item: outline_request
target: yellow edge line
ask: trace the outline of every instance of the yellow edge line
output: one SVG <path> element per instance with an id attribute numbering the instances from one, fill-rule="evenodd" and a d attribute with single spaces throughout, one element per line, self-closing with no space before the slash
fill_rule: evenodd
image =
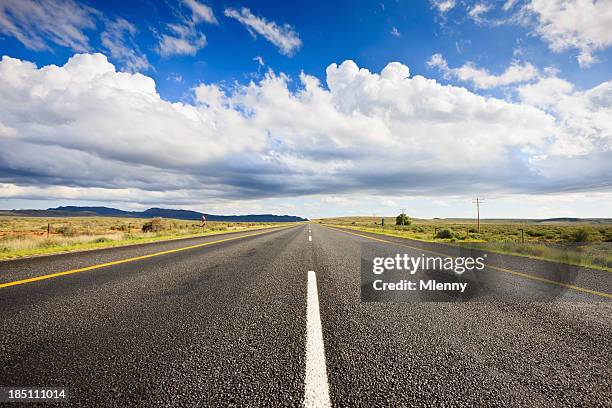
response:
<path id="1" fill-rule="evenodd" d="M 110 266 L 122 264 L 164 255 L 215 244 L 240 239 L 260 235 L 293 227 L 284 227 L 274 230 L 267 229 L 263 231 L 251 234 L 232 237 L 214 241 L 159 252 L 110 262 L 90 266 L 82 268 L 69 270 L 20 280 L 0 284 L 0 288 L 9 287 L 34 282 L 58 277 L 78 273 L 102 268 Z"/>
<path id="2" fill-rule="evenodd" d="M 543 278 L 528 274 L 507 269 L 485 264 L 489 268 L 502 272 L 508 273 L 528 279 L 542 282 L 567 288 L 582 292 L 588 293 L 593 295 L 600 296 L 605 298 L 612 299 L 612 294 L 605 293 L 560 282 Z M 417 250 L 443 256 L 450 256 L 447 254 L 441 253 L 421 248 L 395 242 L 372 237 L 347 231 L 344 229 L 334 227 L 324 226 L 327 228 L 353 235 L 373 240 L 406 247 Z"/>

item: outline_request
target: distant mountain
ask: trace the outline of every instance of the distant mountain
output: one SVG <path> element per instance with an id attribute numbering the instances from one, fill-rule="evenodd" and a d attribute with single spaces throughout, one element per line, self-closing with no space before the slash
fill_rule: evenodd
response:
<path id="1" fill-rule="evenodd" d="M 607 224 L 612 223 L 612 218 L 587 218 L 565 217 L 557 217 L 559 218 L 537 219 L 524 219 L 518 218 L 514 219 L 508 218 L 481 218 L 481 222 L 510 223 L 526 223 L 524 222 L 533 223 L 578 223 L 601 224 Z M 473 221 L 473 219 L 461 218 L 434 218 L 434 220 L 443 220 L 459 222 Z"/>
<path id="2" fill-rule="evenodd" d="M 306 221 L 307 219 L 295 216 L 285 215 L 261 214 L 239 215 L 221 215 L 205 214 L 207 221 L 241 222 L 295 222 Z M 186 210 L 165 209 L 159 208 L 151 208 L 140 213 L 140 216 L 148 218 L 157 217 L 192 220 L 201 220 L 202 214 L 204 213 Z"/>
<path id="3" fill-rule="evenodd" d="M 541 219 L 536 221 L 539 222 L 544 223 L 547 222 L 580 222 L 583 220 L 579 218 L 567 217 L 560 217 L 559 218 L 555 218 Z"/>
<path id="4" fill-rule="evenodd" d="M 536 222 L 545 223 L 612 223 L 612 219 L 608 218 L 582 218 L 564 217 L 555 218 L 540 219 Z"/>
<path id="5" fill-rule="evenodd" d="M 158 217 L 188 220 L 201 220 L 203 213 L 186 210 L 155 208 L 151 208 L 144 211 L 127 211 L 106 207 L 90 207 L 68 206 L 62 206 L 55 208 L 50 208 L 46 210 L 21 210 L 1 211 L 0 215 L 26 216 L 41 217 L 79 217 L 94 216 L 117 217 L 149 218 Z M 237 222 L 294 222 L 307 221 L 307 219 L 295 216 L 285 215 L 262 214 L 242 215 L 222 215 L 204 214 L 208 221 Z"/>
<path id="6" fill-rule="evenodd" d="M 94 214 L 98 216 L 121 217 L 135 217 L 137 213 L 135 212 L 125 211 L 117 209 L 102 206 L 98 207 L 89 207 L 67 206 L 62 206 L 55 208 L 50 208 L 46 211 L 54 211 L 74 213 L 89 213 Z"/>

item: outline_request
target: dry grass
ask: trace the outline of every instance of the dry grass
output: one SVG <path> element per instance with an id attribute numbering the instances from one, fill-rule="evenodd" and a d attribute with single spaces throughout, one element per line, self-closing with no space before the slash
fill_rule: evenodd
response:
<path id="1" fill-rule="evenodd" d="M 152 220 L 146 219 L 103 217 L 58 218 L 14 217 L 0 217 L 0 259 L 8 259 L 29 256 L 124 245 L 149 242 L 193 236 L 209 235 L 227 232 L 273 227 L 279 225 L 275 223 L 244 223 L 208 222 L 204 229 L 198 221 L 164 219 L 160 220 L 161 230 L 154 232 L 142 232 L 143 225 Z"/>
<path id="2" fill-rule="evenodd" d="M 476 223 L 470 220 L 413 220 L 410 226 L 395 226 L 395 218 L 385 218 L 385 228 L 380 225 L 381 218 L 365 217 L 339 217 L 316 220 L 313 222 L 351 228 L 357 230 L 392 236 L 432 242 L 440 242 L 458 245 L 462 244 L 482 248 L 490 251 L 550 260 L 612 271 L 612 224 L 596 223 L 543 223 L 516 221 L 505 221 L 481 222 L 480 234 L 477 230 Z M 440 238 L 440 230 L 450 230 L 450 238 Z M 576 243 L 585 239 L 587 243 Z"/>
<path id="3" fill-rule="evenodd" d="M 478 233 L 475 220 L 413 219 L 410 226 L 395 226 L 395 218 L 385 217 L 385 232 L 391 232 L 415 239 L 446 242 L 448 241 L 479 242 L 551 243 L 565 243 L 576 242 L 575 237 L 581 231 L 587 232 L 589 242 L 612 242 L 612 224 L 566 223 L 541 223 L 521 221 L 482 221 L 480 231 Z M 327 224 L 370 229 L 374 232 L 381 230 L 381 218 L 365 217 L 338 217 L 336 218 L 327 218 L 314 221 Z M 443 229 L 449 229 L 452 233 L 452 237 L 445 239 L 436 239 L 436 233 Z"/>

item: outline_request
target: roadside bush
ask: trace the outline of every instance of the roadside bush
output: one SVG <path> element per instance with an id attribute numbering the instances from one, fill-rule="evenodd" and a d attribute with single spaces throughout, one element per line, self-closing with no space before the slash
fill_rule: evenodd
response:
<path id="1" fill-rule="evenodd" d="M 55 232 L 56 232 L 64 236 L 69 237 L 76 235 L 76 230 L 72 226 L 68 224 L 69 225 L 65 225 L 55 228 Z"/>
<path id="2" fill-rule="evenodd" d="M 155 218 L 154 218 L 150 221 L 144 223 L 142 227 L 142 232 L 158 232 L 163 230 L 164 228 L 163 222 L 161 218 L 157 217 Z"/>
<path id="3" fill-rule="evenodd" d="M 572 232 L 567 236 L 566 240 L 570 242 L 574 242 L 579 243 L 584 242 L 588 242 L 592 241 L 592 236 L 591 231 L 586 228 L 579 228 Z"/>
<path id="4" fill-rule="evenodd" d="M 476 228 L 471 228 L 467 231 L 470 233 L 476 233 L 478 232 Z"/>
<path id="5" fill-rule="evenodd" d="M 449 239 L 454 237 L 454 234 L 452 230 L 447 228 L 446 228 L 439 230 L 436 234 L 436 238 L 445 239 Z"/>

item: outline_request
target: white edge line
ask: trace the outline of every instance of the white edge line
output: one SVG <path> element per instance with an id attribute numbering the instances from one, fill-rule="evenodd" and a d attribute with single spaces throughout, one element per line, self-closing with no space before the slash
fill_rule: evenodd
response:
<path id="1" fill-rule="evenodd" d="M 331 407 L 328 382 L 321 321 L 320 317 L 318 293 L 316 279 L 316 275 L 314 271 L 308 271 L 307 296 L 306 349 L 305 391 L 303 405 L 306 407 Z"/>

